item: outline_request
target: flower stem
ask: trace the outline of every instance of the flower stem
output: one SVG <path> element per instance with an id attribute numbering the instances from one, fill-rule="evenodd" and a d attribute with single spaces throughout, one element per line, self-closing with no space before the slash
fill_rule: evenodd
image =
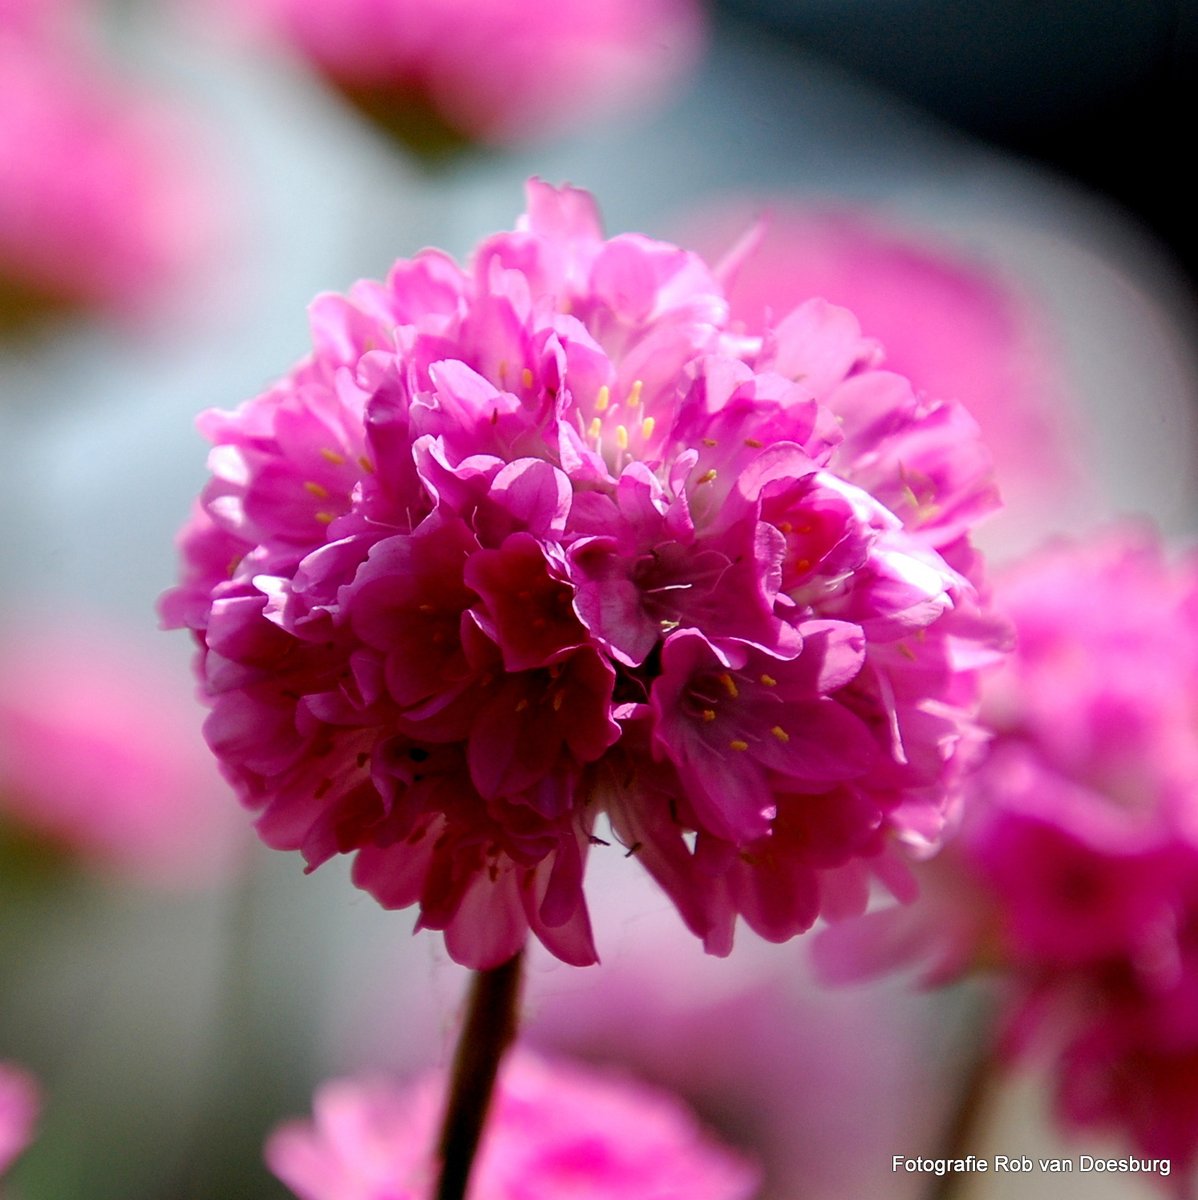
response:
<path id="1" fill-rule="evenodd" d="M 990 1103 L 999 1074 L 999 1063 L 991 1037 L 984 1035 L 981 1049 L 974 1057 L 960 1091 L 957 1105 L 946 1128 L 935 1155 L 937 1159 L 954 1160 L 963 1159 L 976 1152 L 978 1136 L 990 1107 Z M 949 1171 L 934 1177 L 926 1200 L 951 1200 L 963 1193 L 970 1178 L 970 1172 Z"/>
<path id="2" fill-rule="evenodd" d="M 477 972 L 473 978 L 463 1030 L 456 1051 L 438 1152 L 441 1170 L 434 1200 L 465 1200 L 467 1185 L 502 1057 L 514 1039 L 517 1027 L 523 951 L 499 966 Z"/>

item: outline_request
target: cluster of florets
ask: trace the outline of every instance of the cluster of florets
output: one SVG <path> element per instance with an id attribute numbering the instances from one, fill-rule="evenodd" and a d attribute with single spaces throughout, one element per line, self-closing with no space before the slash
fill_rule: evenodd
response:
<path id="1" fill-rule="evenodd" d="M 905 380 L 878 368 L 880 352 L 847 311 L 812 300 L 751 339 L 730 326 L 722 290 L 698 256 L 635 234 L 604 240 L 590 196 L 533 182 L 520 226 L 482 243 L 466 270 L 435 250 L 398 263 L 387 278 L 314 303 L 314 354 L 269 391 L 234 411 L 202 415 L 213 476 L 183 540 L 185 580 L 165 601 L 166 620 L 198 632 L 209 741 L 273 847 L 300 849 L 312 868 L 338 853 L 357 851 L 354 879 L 389 908 L 420 904 L 420 926 L 444 930 L 452 957 L 475 968 L 504 961 L 533 932 L 559 958 L 582 965 L 595 959 L 581 879 L 599 814 L 667 891 L 711 952 L 727 953 L 738 913 L 765 937 L 783 941 L 825 914 L 860 908 L 875 873 L 898 887 L 887 848 L 935 846 L 980 738 L 972 720 L 977 668 L 995 655 L 996 629 L 979 605 L 968 528 L 995 503 L 975 425 L 960 407 L 916 396 Z"/>

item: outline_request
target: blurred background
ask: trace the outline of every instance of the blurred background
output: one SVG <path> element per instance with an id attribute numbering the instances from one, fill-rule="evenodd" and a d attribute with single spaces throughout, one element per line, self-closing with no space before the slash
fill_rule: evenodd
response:
<path id="1" fill-rule="evenodd" d="M 718 6 L 642 5 L 639 22 L 587 34 L 593 57 L 525 37 L 505 46 L 517 20 L 489 30 L 484 3 L 442 4 L 490 55 L 464 51 L 390 79 L 355 73 L 351 25 L 370 5 L 309 3 L 307 26 L 281 3 L 0 0 L 0 504 L 4 513 L 0 662 L 0 1057 L 30 1069 L 45 1093 L 38 1138 L 8 1175 L 6 1195 L 32 1200 L 285 1197 L 261 1163 L 261 1143 L 278 1120 L 306 1111 L 321 1079 L 370 1067 L 403 1074 L 447 1061 L 464 974 L 406 913 L 382 913 L 335 862 L 304 878 L 299 859 L 265 852 L 203 750 L 185 635 L 158 632 L 155 599 L 176 577 L 174 538 L 207 474 L 195 414 L 253 396 L 307 350 L 306 304 L 431 243 L 463 257 L 484 234 L 512 226 L 529 174 L 591 189 L 611 231 L 636 230 L 693 245 L 717 260 L 761 215 L 773 274 L 738 279 L 746 312 L 818 292 L 856 309 L 899 368 L 978 405 L 1011 507 L 985 529 L 986 549 L 1000 563 L 1052 533 L 1140 512 L 1183 541 L 1195 530 L 1196 267 L 1177 164 L 1195 106 L 1198 5 L 1184 0 L 1026 0 L 987 7 L 940 0 L 730 0 Z M 926 1180 L 891 1173 L 891 1155 L 932 1153 L 940 1142 L 987 998 L 977 987 L 919 994 L 907 980 L 827 993 L 811 982 L 802 943 L 765 947 L 744 931 L 731 961 L 710 961 L 631 863 L 596 856 L 591 900 L 604 965 L 581 972 L 538 957 L 531 971 L 528 1039 L 558 1052 L 617 1063 L 680 1092 L 724 1138 L 763 1159 L 769 1200 L 923 1195 Z M 1029 1074 L 1002 1095 L 979 1154 L 1112 1153 L 1104 1142 L 1056 1141 L 1041 1081 Z M 1152 1195 L 1139 1179 L 988 1176 L 970 1196 Z"/>

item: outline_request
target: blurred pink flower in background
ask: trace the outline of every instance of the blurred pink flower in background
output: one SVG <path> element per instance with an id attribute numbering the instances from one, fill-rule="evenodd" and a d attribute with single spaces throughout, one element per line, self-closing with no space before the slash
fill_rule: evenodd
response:
<path id="1" fill-rule="evenodd" d="M 391 128 L 419 132 L 420 120 L 437 122 L 449 134 L 472 141 L 506 143 L 563 131 L 615 110 L 643 111 L 695 64 L 703 43 L 703 13 L 695 0 L 256 0 L 231 6 L 228 19 L 246 24 L 262 39 L 282 43 L 304 59 L 360 108 Z"/>
<path id="2" fill-rule="evenodd" d="M 1141 1154 L 1171 1158 L 1176 1172 L 1198 1163 L 1198 633 L 1198 558 L 1169 563 L 1158 540 L 1148 528 L 1126 526 L 1079 544 L 1057 543 L 998 580 L 996 598 L 1014 619 L 1019 641 L 1014 659 L 988 684 L 984 713 L 996 730 L 991 752 L 974 777 L 961 835 L 924 871 L 927 895 L 908 911 L 884 910 L 829 932 L 816 947 L 829 974 L 845 976 L 912 958 L 932 963 L 932 978 L 949 978 L 972 968 L 992 968 L 1009 991 L 1000 1050 L 1008 1057 L 1039 1054 L 1053 1060 L 1059 1113 L 1069 1123 L 1121 1131 Z"/>
<path id="3" fill-rule="evenodd" d="M 320 298 L 312 307 L 313 354 L 271 389 L 232 412 L 203 413 L 213 475 L 182 538 L 184 582 L 163 600 L 164 618 L 197 633 L 202 686 L 213 707 L 205 734 L 272 847 L 301 850 L 310 867 L 356 850 L 355 881 L 391 909 L 420 904 L 419 927 L 444 930 L 450 955 L 468 967 L 495 966 L 519 951 L 531 931 L 557 956 L 578 966 L 597 960 L 581 883 L 600 810 L 713 954 L 728 954 L 738 917 L 775 942 L 865 906 L 874 877 L 903 892 L 902 853 L 934 848 L 980 741 L 974 722 L 977 670 L 994 659 L 1005 631 L 986 610 L 969 531 L 997 502 L 975 423 L 959 406 L 916 397 L 903 377 L 876 369 L 877 348 L 849 312 L 815 301 L 794 309 L 755 340 L 727 330 L 727 303 L 705 262 L 678 247 L 632 234 L 605 240 L 590 195 L 533 181 L 518 229 L 484 241 L 465 270 L 436 250 L 396 263 L 387 281 Z"/>
<path id="4" fill-rule="evenodd" d="M 0 35 L 29 38 L 56 39 L 75 37 L 79 32 L 81 27 L 81 6 L 78 0 L 0 0 Z"/>
<path id="5" fill-rule="evenodd" d="M 739 1154 L 713 1141 L 677 1099 L 657 1089 L 611 1072 L 543 1060 L 527 1051 L 518 1051 L 505 1060 L 469 1191 L 472 1200 L 748 1200 L 756 1193 L 759 1171 Z M 435 1175 L 433 1158 L 445 1079 L 438 1074 L 401 1088 L 380 1080 L 341 1080 L 324 1084 L 315 1096 L 313 1121 L 293 1122 L 274 1132 L 265 1153 L 271 1170 L 303 1200 L 428 1200 Z"/>
<path id="6" fill-rule="evenodd" d="M 724 266 L 732 317 L 753 334 L 806 298 L 817 296 L 852 310 L 864 332 L 881 342 L 886 367 L 908 378 L 918 393 L 961 402 L 978 422 L 994 460 L 1004 499 L 1003 521 L 1035 519 L 1044 536 L 1044 506 L 1072 497 L 1088 484 L 1079 446 L 1080 419 L 1065 381 L 1062 352 L 1047 314 L 1012 280 L 937 235 L 867 209 L 780 201 L 728 203 L 687 217 L 682 225 L 691 244 L 716 257 L 742 238 Z"/>
<path id="7" fill-rule="evenodd" d="M 6 1062 L 0 1062 L 0 1173 L 4 1173 L 32 1139 L 41 1104 L 40 1090 L 35 1080 L 22 1069 Z"/>
<path id="8" fill-rule="evenodd" d="M 118 629 L 74 619 L 69 628 L 25 627 L 10 621 L 0 649 L 5 668 L 0 675 L 0 821 L 28 842 L 38 843 L 107 872 L 168 888 L 211 885 L 228 876 L 246 848 L 246 835 L 227 790 L 198 739 L 199 712 L 194 702 L 178 687 L 178 675 L 157 658 L 145 654 Z"/>
<path id="9" fill-rule="evenodd" d="M 167 288 L 198 267 L 215 234 L 216 188 L 196 159 L 202 157 L 202 139 L 188 121 L 164 105 L 162 98 L 133 88 L 68 34 L 31 35 L 17 12 L 0 11 L 0 271 L 0 327 L 25 324 L 48 312 L 79 309 L 107 314 L 144 316 L 168 301 Z"/>

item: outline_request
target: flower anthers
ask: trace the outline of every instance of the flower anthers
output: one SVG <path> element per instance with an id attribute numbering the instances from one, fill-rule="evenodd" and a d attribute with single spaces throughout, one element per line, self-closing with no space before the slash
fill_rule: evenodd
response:
<path id="1" fill-rule="evenodd" d="M 420 904 L 419 926 L 444 931 L 451 957 L 474 968 L 502 963 L 533 933 L 560 959 L 581 965 L 596 958 L 581 881 L 601 813 L 616 837 L 658 880 L 711 953 L 728 953 L 738 913 L 763 936 L 782 942 L 825 916 L 860 910 L 874 877 L 904 890 L 893 847 L 934 848 L 981 737 L 972 719 L 978 669 L 994 659 L 1003 633 L 981 601 L 969 528 L 997 503 L 974 422 L 960 407 L 916 395 L 904 379 L 880 368 L 881 353 L 849 312 L 812 299 L 753 338 L 729 326 L 727 300 L 698 256 L 638 234 L 604 239 L 590 195 L 533 181 L 519 226 L 482 243 L 465 269 L 435 249 L 397 263 L 386 280 L 317 299 L 311 310 L 314 351 L 287 376 L 235 411 L 202 414 L 212 476 L 182 537 L 183 581 L 163 601 L 165 623 L 195 630 L 209 742 L 272 846 L 300 850 L 311 869 L 338 853 L 356 852 L 354 880 L 390 908 Z"/>

